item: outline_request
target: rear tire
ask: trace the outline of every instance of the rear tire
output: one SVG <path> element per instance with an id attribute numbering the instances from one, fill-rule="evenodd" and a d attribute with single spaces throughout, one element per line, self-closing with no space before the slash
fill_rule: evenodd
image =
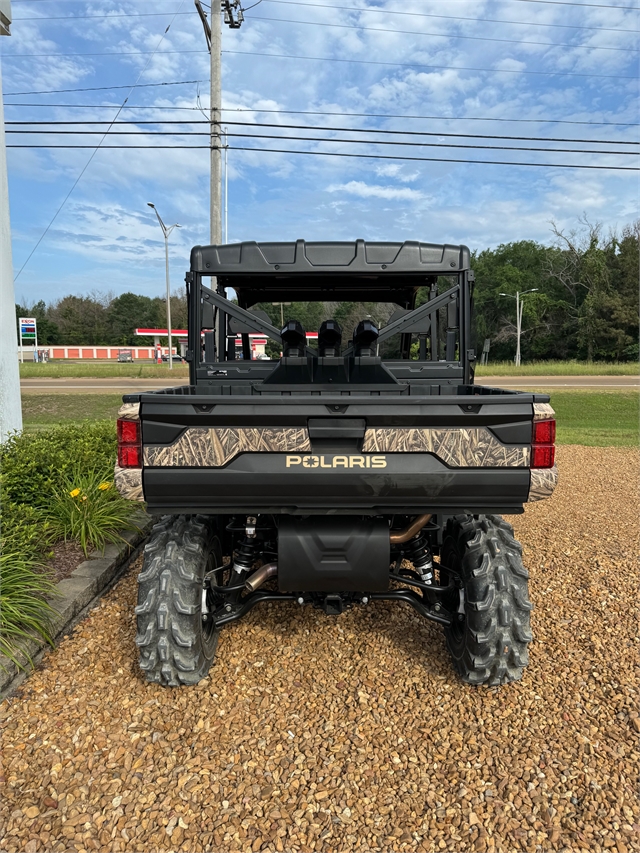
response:
<path id="1" fill-rule="evenodd" d="M 205 575 L 217 569 L 223 573 L 221 547 L 209 516 L 165 516 L 153 529 L 145 549 L 143 566 L 138 578 L 137 634 L 136 643 L 139 648 L 139 664 L 149 681 L 172 687 L 195 684 L 206 676 L 214 658 L 219 635 L 211 618 L 215 603 L 211 590 L 204 592 Z"/>
<path id="2" fill-rule="evenodd" d="M 449 567 L 459 575 L 461 583 L 444 604 L 454 617 L 453 623 L 445 628 L 446 642 L 456 670 L 465 683 L 497 685 L 520 679 L 528 662 L 527 646 L 532 639 L 529 614 L 533 607 L 528 597 L 528 573 L 522 562 L 522 548 L 513 535 L 513 528 L 499 516 L 480 516 L 476 519 L 467 514 L 448 520 L 441 555 L 441 583 L 447 584 L 449 577 L 445 567 Z"/>

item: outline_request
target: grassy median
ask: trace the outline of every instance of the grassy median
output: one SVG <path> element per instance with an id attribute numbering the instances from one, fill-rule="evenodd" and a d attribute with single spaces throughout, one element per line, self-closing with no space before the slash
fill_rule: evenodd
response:
<path id="1" fill-rule="evenodd" d="M 57 361 L 41 364 L 26 362 L 20 365 L 20 377 L 29 379 L 38 378 L 100 378 L 104 379 L 119 378 L 153 378 L 170 380 L 175 377 L 182 379 L 188 377 L 188 366 L 182 362 L 176 363 L 170 371 L 168 364 L 155 364 L 147 360 L 129 364 L 105 361 L 93 361 L 77 362 Z"/>
<path id="2" fill-rule="evenodd" d="M 551 390 L 551 402 L 556 412 L 558 424 L 557 438 L 558 444 L 579 444 L 591 446 L 637 446 L 639 442 L 639 393 L 632 391 Z M 23 395 L 23 414 L 25 429 L 31 432 L 47 428 L 56 424 L 66 424 L 81 421 L 115 420 L 122 398 L 120 394 L 80 393 L 39 394 L 30 392 Z"/>
<path id="3" fill-rule="evenodd" d="M 84 394 L 77 393 L 41 394 L 31 392 L 22 395 L 23 422 L 26 431 L 33 432 L 61 424 L 67 424 L 83 421 L 115 420 L 117 412 L 122 403 L 122 394 L 102 394 L 98 393 Z"/>
<path id="4" fill-rule="evenodd" d="M 485 365 L 476 364 L 476 376 L 638 376 L 640 371 L 639 362 L 616 363 L 565 361 L 543 361 L 522 365 L 517 368 L 511 360 L 507 362 L 496 362 Z"/>

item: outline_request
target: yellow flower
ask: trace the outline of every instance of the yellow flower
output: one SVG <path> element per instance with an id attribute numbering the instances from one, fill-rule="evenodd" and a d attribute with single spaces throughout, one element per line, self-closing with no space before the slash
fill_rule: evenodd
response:
<path id="1" fill-rule="evenodd" d="M 82 498 L 83 501 L 86 501 L 88 499 L 86 495 L 83 495 Z"/>
<path id="2" fill-rule="evenodd" d="M 80 489 L 78 488 L 76 488 L 69 493 L 71 497 L 77 497 L 80 493 Z"/>
<path id="3" fill-rule="evenodd" d="M 112 485 L 110 482 L 103 482 L 98 486 L 99 490 L 105 491 L 106 490 L 110 489 Z"/>

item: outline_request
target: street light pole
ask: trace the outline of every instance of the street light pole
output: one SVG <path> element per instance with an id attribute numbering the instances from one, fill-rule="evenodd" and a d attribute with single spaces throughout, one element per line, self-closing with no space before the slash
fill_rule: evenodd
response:
<path id="1" fill-rule="evenodd" d="M 166 227 L 153 203 L 147 203 L 155 212 L 160 225 L 162 229 L 165 241 L 165 256 L 166 278 L 166 308 L 168 336 L 169 368 L 171 370 L 173 366 L 172 353 L 172 330 L 171 319 L 170 296 L 169 256 L 168 253 L 168 238 L 175 227 L 182 227 L 178 224 Z"/>
<path id="2" fill-rule="evenodd" d="M 515 298 L 512 294 L 502 293 L 498 295 L 516 299 L 516 320 L 517 342 L 515 359 L 514 360 L 515 366 L 521 366 L 521 349 L 520 344 L 522 323 L 523 305 L 523 301 L 521 298 L 524 294 L 532 292 L 537 292 L 539 288 L 534 288 L 521 292 L 517 291 Z"/>

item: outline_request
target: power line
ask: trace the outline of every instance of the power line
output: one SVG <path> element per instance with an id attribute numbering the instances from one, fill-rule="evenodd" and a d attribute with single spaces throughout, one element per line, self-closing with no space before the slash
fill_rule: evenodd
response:
<path id="1" fill-rule="evenodd" d="M 106 14 L 84 15 L 52 16 L 45 16 L 22 18 L 12 18 L 12 22 L 22 21 L 23 22 L 33 22 L 55 20 L 98 19 L 113 18 L 146 17 L 170 17 L 172 13 L 170 12 L 142 13 L 124 13 Z M 177 15 L 190 15 L 191 12 L 174 13 Z"/>
<path id="2" fill-rule="evenodd" d="M 526 2 L 553 5 L 565 5 L 584 8 L 597 8 L 618 9 L 628 11 L 638 11 L 637 7 L 630 7 L 614 5 L 586 3 L 570 2 L 570 0 L 511 0 L 511 2 Z"/>
<path id="3" fill-rule="evenodd" d="M 591 126 L 601 126 L 638 127 L 640 123 L 628 122 L 608 122 L 586 121 L 555 119 L 525 119 L 521 118 L 515 119 L 499 117 L 445 116 L 399 114 L 361 113 L 331 111 L 320 111 L 253 108 L 223 108 L 222 112 L 233 114 L 246 112 L 266 114 L 307 115 L 321 115 L 347 117 L 396 118 L 418 120 L 457 121 L 461 122 L 472 121 L 510 123 L 563 124 Z M 117 108 L 118 104 L 49 104 L 27 103 L 4 104 L 6 107 L 60 108 L 87 109 L 108 109 Z M 186 111 L 201 112 L 200 107 L 137 105 L 128 105 L 123 109 L 136 110 L 147 110 Z"/>
<path id="4" fill-rule="evenodd" d="M 319 57 L 250 51 L 223 50 L 223 54 L 254 56 L 260 56 L 272 58 L 297 59 L 326 62 L 348 63 L 387 66 L 413 69 L 446 70 L 483 72 L 494 74 L 520 74 L 540 76 L 558 76 L 600 79 L 620 79 L 637 80 L 636 75 L 604 75 L 585 73 L 557 71 L 538 71 L 503 69 L 497 69 L 478 67 L 439 65 L 431 65 L 416 63 L 402 63 L 368 60 L 361 60 L 330 57 Z"/>
<path id="5" fill-rule="evenodd" d="M 489 161 L 443 158 L 402 157 L 393 155 L 375 155 L 340 152 L 322 152 L 273 149 L 261 149 L 237 146 L 230 146 L 230 150 L 257 151 L 267 153 L 276 153 L 299 154 L 322 156 L 347 157 L 354 158 L 411 161 L 422 162 L 444 162 L 492 165 L 526 166 L 552 168 L 571 168 L 622 171 L 640 171 L 640 167 L 620 166 L 609 166 L 574 164 L 524 163 L 501 161 Z"/>
<path id="6" fill-rule="evenodd" d="M 313 3 L 285 0 L 267 0 L 267 2 L 283 5 L 302 6 L 313 8 L 324 8 L 361 13 L 375 13 L 456 21 L 466 21 L 478 23 L 494 23 L 525 26 L 532 26 L 556 29 L 571 29 L 588 30 L 600 32 L 635 33 L 640 32 L 636 30 L 569 24 L 541 23 L 529 21 L 477 18 L 449 15 L 442 15 L 377 8 L 366 8 L 348 7 L 322 3 Z M 22 21 L 33 22 L 55 20 L 91 19 L 169 16 L 171 12 L 158 12 L 152 13 L 123 13 L 86 15 L 44 16 L 24 18 L 13 18 L 13 22 Z M 180 15 L 190 15 L 190 12 L 181 12 Z M 243 11 L 248 11 L 251 6 Z"/>
<path id="7" fill-rule="evenodd" d="M 456 158 L 411 157 L 395 155 L 380 155 L 340 152 L 305 151 L 298 149 L 282 149 L 230 146 L 230 150 L 249 151 L 249 152 L 295 154 L 334 157 L 343 157 L 392 161 L 463 163 L 482 165 L 517 166 L 553 168 L 582 169 L 618 171 L 640 171 L 640 167 L 575 164 L 539 163 L 503 161 L 492 161 Z M 115 146 L 103 146 L 101 150 L 134 150 L 138 149 L 155 150 L 169 149 L 178 150 L 210 150 L 210 145 L 151 145 Z M 13 144 L 6 146 L 12 148 L 54 148 L 71 149 L 94 148 L 90 145 L 51 145 L 53 146 Z"/>
<path id="8" fill-rule="evenodd" d="M 25 53 L 21 54 L 15 53 L 5 53 L 2 59 L 13 58 L 41 58 L 64 57 L 62 58 L 74 57 L 113 56 L 117 57 L 134 55 L 132 56 L 154 54 L 154 51 L 111 51 L 109 52 L 86 52 L 48 53 Z M 171 54 L 184 54 L 203 53 L 203 50 L 192 49 L 188 50 L 168 50 L 159 52 L 160 55 Z"/>
<path id="9" fill-rule="evenodd" d="M 638 52 L 638 48 L 610 47 L 561 43 L 550 43 L 467 35 L 435 33 L 420 31 L 406 31 L 388 28 L 380 28 L 366 27 L 354 24 L 341 24 L 315 21 L 315 22 L 261 16 L 253 15 L 251 20 L 256 20 L 343 29 L 353 29 L 361 31 L 389 33 L 442 38 L 453 40 L 469 40 L 487 42 L 505 43 L 530 46 L 541 46 L 588 50 L 602 50 L 620 52 Z M 5 54 L 5 58 L 14 58 L 90 56 L 109 56 L 144 55 L 151 51 L 120 51 L 118 52 L 87 52 L 14 54 L 10 53 Z M 204 52 L 200 50 L 168 50 L 160 53 L 172 54 L 176 53 L 187 54 Z"/>
<path id="10" fill-rule="evenodd" d="M 109 133 L 110 128 L 108 128 L 97 146 L 93 146 L 93 152 L 87 161 L 65 197 L 47 226 L 16 275 L 14 280 L 17 280 L 33 255 L 36 251 L 60 213 L 67 201 L 82 178 Z M 139 74 L 135 84 L 131 88 L 122 105 L 118 110 L 111 123 L 115 123 L 131 92 L 138 84 L 141 77 L 146 71 L 154 56 L 167 34 L 176 17 L 176 13 L 162 35 L 149 59 Z M 178 12 L 184 3 L 184 0 L 182 0 Z"/>
<path id="11" fill-rule="evenodd" d="M 472 40 L 476 41 L 505 43 L 532 46 L 538 46 L 561 47 L 575 49 L 617 51 L 626 52 L 638 52 L 638 48 L 607 47 L 558 43 L 550 43 L 478 36 L 472 36 L 457 34 L 448 34 L 419 31 L 404 31 L 395 29 L 367 27 L 356 24 L 343 24 L 315 21 L 304 21 L 280 18 L 276 18 L 254 15 L 251 20 L 269 21 L 279 23 L 290 23 L 294 24 L 358 30 L 363 31 L 413 35 L 444 38 L 452 40 Z"/>
<path id="12" fill-rule="evenodd" d="M 237 138 L 280 140 L 303 142 L 318 142 L 336 144 L 384 146 L 419 147 L 456 149 L 526 151 L 549 153 L 584 153 L 596 155 L 639 156 L 637 151 L 620 151 L 564 148 L 546 148 L 527 146 L 491 145 L 463 143 L 416 142 L 393 140 L 392 141 L 368 139 L 344 139 L 332 137 L 322 137 L 230 132 L 226 136 Z M 136 136 L 159 137 L 168 136 L 199 137 L 211 135 L 208 131 L 115 131 L 108 129 L 109 136 Z M 53 136 L 68 135 L 77 136 L 102 134 L 102 130 L 90 131 L 59 131 L 8 130 L 7 134 L 22 135 L 34 134 Z M 57 145 L 43 145 L 37 147 L 61 147 Z"/>
<path id="13" fill-rule="evenodd" d="M 66 93 L 113 90 L 118 89 L 130 89 L 152 87 L 169 86 L 204 83 L 208 81 L 202 80 L 189 80 L 187 81 L 182 81 L 140 84 L 119 85 L 95 87 L 72 88 L 53 90 L 44 90 L 12 92 L 4 93 L 4 96 L 32 95 Z"/>
<path id="14" fill-rule="evenodd" d="M 558 142 L 600 144 L 640 145 L 640 141 L 601 139 L 510 136 L 491 134 L 476 134 L 441 131 L 416 131 L 370 128 L 343 127 L 256 122 L 233 121 L 225 120 L 225 125 L 259 128 L 269 128 L 333 132 L 372 133 L 387 135 L 442 137 L 473 139 L 490 139 L 514 141 Z M 197 125 L 211 125 L 209 120 L 179 120 L 121 121 L 114 123 L 106 121 L 28 121 L 11 121 L 5 122 L 6 127 L 13 126 L 78 127 L 102 125 L 107 124 L 111 127 L 153 125 L 186 125 L 190 127 Z M 101 131 L 86 131 L 12 130 L 8 133 L 98 133 Z"/>
<path id="15" fill-rule="evenodd" d="M 527 2 L 543 4 L 562 5 L 575 6 L 585 8 L 601 8 L 616 9 L 632 11 L 637 11 L 637 7 L 630 7 L 607 4 L 592 4 L 573 2 L 569 0 L 510 0 L 510 2 Z M 52 2 L 52 0 L 14 0 L 14 2 L 21 3 L 36 2 Z M 67 2 L 83 2 L 83 0 L 67 0 Z"/>
<path id="16" fill-rule="evenodd" d="M 429 13 L 412 12 L 380 8 L 366 8 L 348 7 L 322 3 L 310 3 L 299 0 L 292 1 L 288 0 L 267 0 L 267 2 L 285 5 L 325 8 L 362 13 L 378 13 L 388 15 L 396 15 L 458 21 L 466 21 L 480 23 L 494 23 L 551 28 L 591 30 L 602 32 L 635 33 L 640 31 L 623 29 L 580 25 L 556 24 L 497 19 L 476 18 L 450 15 L 440 15 Z"/>
<path id="17" fill-rule="evenodd" d="M 592 79 L 637 80 L 636 76 L 624 75 L 606 75 L 587 73 L 556 71 L 537 71 L 460 66 L 436 65 L 430 65 L 418 63 L 398 63 L 381 61 L 348 59 L 331 57 L 319 57 L 251 51 L 245 51 L 223 50 L 223 54 L 234 55 L 259 56 L 271 58 L 278 58 L 327 62 L 362 64 L 414 69 L 447 70 L 484 72 L 492 74 L 519 74 L 541 76 L 575 77 Z M 14 56 L 20 58 L 32 57 L 99 56 L 142 55 L 148 52 L 142 51 L 122 54 L 116 53 L 48 54 L 21 54 L 5 55 L 4 59 Z M 97 87 L 90 89 L 49 90 L 51 92 L 27 92 L 5 93 L 15 95 L 56 93 L 67 91 L 96 91 L 102 89 L 129 88 L 125 86 L 112 87 Z M 161 54 L 202 53 L 206 51 L 194 50 L 177 50 L 173 51 L 162 51 Z M 207 81 L 198 80 L 183 82 L 198 83 Z M 178 84 L 145 84 L 149 85 L 180 85 Z"/>
<path id="18" fill-rule="evenodd" d="M 598 122 L 588 122 L 571 120 L 531 119 L 517 119 L 482 117 L 428 116 L 393 114 L 347 113 L 348 112 L 275 110 L 268 110 L 260 108 L 222 108 L 227 113 L 240 112 L 272 113 L 314 115 L 343 116 L 382 118 L 391 118 L 460 121 L 482 121 L 516 123 L 553 123 L 602 126 L 640 126 L 640 123 Z"/>
<path id="19" fill-rule="evenodd" d="M 36 103 L 13 103 L 11 104 L 5 104 L 5 107 L 23 107 L 46 108 L 44 109 L 55 108 L 92 109 L 111 109 L 118 108 L 119 104 L 72 104 L 68 103 L 64 104 Z M 201 113 L 201 109 L 197 107 L 171 106 L 137 105 L 127 105 L 124 109 L 167 111 L 191 111 Z"/>

